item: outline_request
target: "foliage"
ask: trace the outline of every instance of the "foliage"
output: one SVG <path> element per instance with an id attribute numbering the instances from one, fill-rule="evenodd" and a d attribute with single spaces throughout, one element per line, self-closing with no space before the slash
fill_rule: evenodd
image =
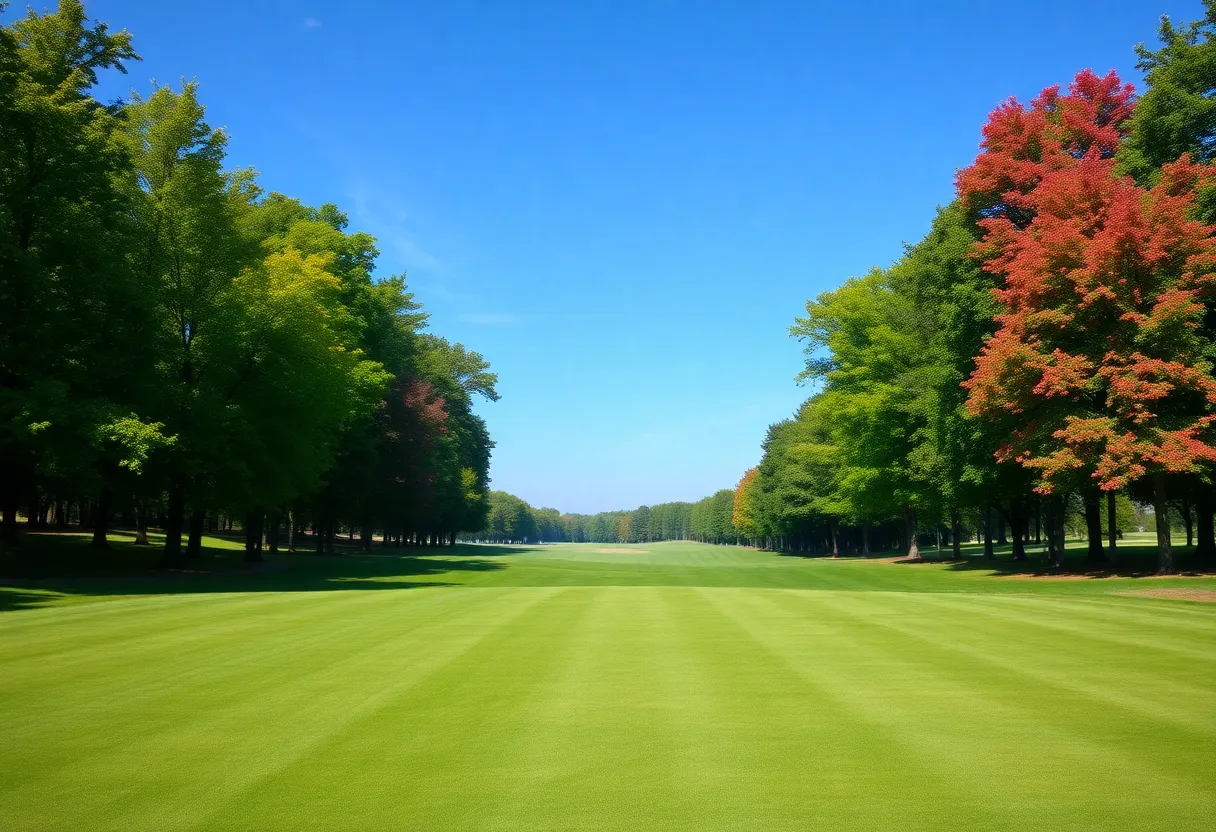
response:
<path id="1" fill-rule="evenodd" d="M 228 135 L 208 124 L 196 81 L 103 106 L 89 94 L 100 73 L 137 60 L 130 35 L 88 20 L 80 3 L 67 0 L 54 13 L 31 12 L 0 31 L 0 461 L 8 474 L 0 487 L 5 543 L 15 542 L 17 512 L 92 523 L 101 546 L 110 520 L 150 514 L 165 528 L 165 564 L 181 565 L 183 535 L 196 555 L 205 518 L 235 515 L 243 521 L 255 557 L 265 520 L 272 540 L 283 517 L 301 531 L 309 514 L 319 542 L 331 547 L 337 522 L 360 529 L 366 546 L 375 530 L 396 543 L 446 539 L 486 522 L 491 441 L 483 421 L 472 412 L 473 395 L 496 401 L 496 377 L 481 354 L 422 331 L 427 319 L 399 276 L 377 277 L 375 238 L 347 230 L 348 217 L 334 204 L 312 208 L 281 194 L 262 194 L 255 171 L 225 168 Z"/>

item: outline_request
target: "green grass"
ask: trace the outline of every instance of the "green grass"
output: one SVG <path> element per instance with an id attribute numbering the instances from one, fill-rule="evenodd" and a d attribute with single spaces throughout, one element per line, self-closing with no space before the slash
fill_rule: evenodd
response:
<path id="1" fill-rule="evenodd" d="M 33 541 L 24 561 L 0 565 L 0 574 L 38 570 L 45 579 L 0 581 L 0 828 L 7 830 L 594 829 L 616 830 L 1213 829 L 1216 819 L 1216 604 L 1125 595 L 1162 587 L 1216 590 L 1214 577 L 1032 580 L 1008 563 L 914 564 L 802 558 L 696 544 L 650 544 L 629 553 L 604 553 L 596 546 L 462 547 L 454 551 L 343 557 L 285 556 L 257 574 L 240 571 L 235 543 L 214 541 L 196 575 L 139 575 L 155 559 L 123 543 L 113 561 L 101 561 L 78 541 Z M 1138 570 L 1142 553 L 1128 553 L 1128 571 Z"/>

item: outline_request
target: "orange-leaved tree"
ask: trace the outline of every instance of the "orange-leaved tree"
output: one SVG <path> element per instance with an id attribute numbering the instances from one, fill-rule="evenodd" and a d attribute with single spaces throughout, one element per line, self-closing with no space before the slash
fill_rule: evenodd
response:
<path id="1" fill-rule="evenodd" d="M 745 472 L 735 488 L 732 511 L 732 523 L 741 536 L 754 540 L 760 536 L 760 528 L 757 519 L 758 514 L 756 503 L 756 480 L 758 473 L 758 468 L 753 467 Z"/>
<path id="2" fill-rule="evenodd" d="M 1213 170 L 1184 158 L 1164 167 L 1160 182 L 1148 190 L 1115 173 L 1114 154 L 1132 110 L 1131 90 L 1112 73 L 1102 79 L 1088 71 L 1079 74 L 1066 95 L 1050 87 L 1027 109 L 1010 100 L 991 115 L 978 161 L 958 175 L 959 192 L 965 203 L 980 214 L 984 237 L 977 250 L 987 269 L 1005 280 L 996 293 L 1004 310 L 967 383 L 969 410 L 1007 427 L 1009 439 L 997 454 L 1036 473 L 1036 490 L 1047 495 L 1094 485 L 1111 492 L 1145 476 L 1154 484 L 1160 571 L 1173 571 L 1164 475 L 1196 471 L 1215 461 L 1216 388 L 1200 328 L 1204 299 L 1216 296 L 1216 229 L 1194 219 L 1199 191 L 1216 178 Z"/>

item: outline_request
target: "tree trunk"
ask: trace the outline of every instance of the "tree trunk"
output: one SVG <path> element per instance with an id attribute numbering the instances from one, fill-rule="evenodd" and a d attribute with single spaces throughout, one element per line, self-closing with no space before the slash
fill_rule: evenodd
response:
<path id="1" fill-rule="evenodd" d="M 1061 567 L 1064 554 L 1063 539 L 1063 532 L 1065 508 L 1064 496 L 1056 493 L 1048 497 L 1046 514 L 1047 528 L 1048 557 L 1052 566 L 1056 568 Z"/>
<path id="2" fill-rule="evenodd" d="M 910 504 L 905 506 L 905 531 L 908 541 L 908 549 L 906 557 L 910 559 L 920 559 L 920 554 L 917 537 L 917 517 L 915 509 Z"/>
<path id="3" fill-rule="evenodd" d="M 6 495 L 2 509 L 3 515 L 0 525 L 0 551 L 15 547 L 19 541 L 19 535 L 17 523 L 17 500 L 10 498 Z"/>
<path id="4" fill-rule="evenodd" d="M 1096 488 L 1086 489 L 1083 496 L 1084 500 L 1088 547 L 1087 552 L 1089 559 L 1096 562 L 1105 562 L 1107 557 L 1102 545 L 1101 494 Z"/>
<path id="5" fill-rule="evenodd" d="M 43 502 L 36 484 L 31 484 L 29 499 L 30 511 L 27 523 L 27 528 L 36 529 L 42 529 L 45 525 L 43 511 Z"/>
<path id="6" fill-rule="evenodd" d="M 1168 503 L 1166 497 L 1165 479 L 1163 474 L 1157 473 L 1152 477 L 1158 550 L 1158 574 L 1172 574 L 1174 570 L 1170 524 L 1168 516 Z"/>
<path id="7" fill-rule="evenodd" d="M 1061 563 L 1066 555 L 1066 541 L 1067 497 L 1062 494 L 1057 517 L 1057 522 L 1055 531 L 1057 538 L 1057 549 L 1060 555 Z"/>
<path id="8" fill-rule="evenodd" d="M 955 508 L 951 510 L 951 532 L 952 556 L 954 560 L 962 560 L 961 547 L 961 521 L 959 509 Z"/>
<path id="9" fill-rule="evenodd" d="M 1186 537 L 1186 546 L 1190 547 L 1194 545 L 1194 528 L 1191 507 L 1191 501 L 1185 497 L 1181 502 L 1180 507 L 1185 529 Z"/>
<path id="10" fill-rule="evenodd" d="M 190 516 L 186 554 L 187 559 L 196 559 L 201 557 L 202 539 L 206 518 L 206 512 L 200 509 L 194 509 Z"/>
<path id="11" fill-rule="evenodd" d="M 983 530 L 983 550 L 985 560 L 994 560 L 994 549 L 992 533 L 993 519 L 993 515 L 995 511 L 991 506 L 986 506 L 983 510 L 983 516 L 982 520 Z"/>
<path id="12" fill-rule="evenodd" d="M 998 522 L 997 527 L 998 537 L 997 544 L 1003 546 L 1009 543 L 1006 531 L 1006 517 L 1004 512 L 998 512 Z M 1012 525 L 1011 517 L 1009 525 Z M 1012 506 L 1011 513 L 1012 515 Z"/>
<path id="13" fill-rule="evenodd" d="M 168 568 L 179 568 L 183 564 L 181 538 L 182 534 L 185 508 L 185 488 L 183 479 L 175 476 L 170 486 L 165 527 L 165 546 L 162 558 L 162 565 Z"/>
<path id="14" fill-rule="evenodd" d="M 1216 558 L 1216 537 L 1213 530 L 1213 521 L 1214 509 L 1212 492 L 1205 486 L 1196 499 L 1195 503 L 1197 519 L 1197 540 L 1195 554 L 1197 558 L 1206 559 Z"/>
<path id="15" fill-rule="evenodd" d="M 863 557 L 869 557 L 871 553 L 870 546 L 870 530 L 868 524 L 863 524 L 861 528 L 862 552 Z"/>
<path id="16" fill-rule="evenodd" d="M 262 547 L 263 515 L 260 509 L 250 509 L 246 514 L 244 523 L 245 541 L 245 550 L 244 561 L 249 562 L 263 562 Z"/>
<path id="17" fill-rule="evenodd" d="M 112 497 L 112 493 L 108 484 L 103 484 L 98 495 L 96 512 L 94 512 L 93 533 L 91 547 L 104 549 L 108 547 L 107 537 Z"/>
<path id="18" fill-rule="evenodd" d="M 839 556 L 838 534 L 837 523 L 834 519 L 829 522 L 829 528 L 831 543 L 831 553 L 833 558 L 838 558 Z"/>
<path id="19" fill-rule="evenodd" d="M 150 545 L 148 540 L 147 531 L 147 512 L 146 503 L 142 498 L 135 503 L 135 514 L 136 536 L 134 545 L 139 546 L 145 546 Z"/>
<path id="20" fill-rule="evenodd" d="M 276 553 L 279 551 L 279 545 L 282 521 L 281 512 L 277 511 L 274 514 L 270 515 L 265 537 L 266 537 L 266 545 L 269 552 Z"/>
<path id="21" fill-rule="evenodd" d="M 1117 496 L 1115 491 L 1109 491 L 1107 494 L 1107 513 L 1109 540 L 1109 555 L 1112 562 L 1116 558 L 1117 538 Z"/>
<path id="22" fill-rule="evenodd" d="M 1027 560 L 1025 548 L 1025 533 L 1027 524 L 1024 520 L 1025 506 L 1021 499 L 1011 502 L 1007 520 L 1013 537 L 1012 544 L 1012 556 L 1015 561 L 1023 561 Z M 1001 534 L 1004 538 L 1005 518 L 1000 518 Z"/>

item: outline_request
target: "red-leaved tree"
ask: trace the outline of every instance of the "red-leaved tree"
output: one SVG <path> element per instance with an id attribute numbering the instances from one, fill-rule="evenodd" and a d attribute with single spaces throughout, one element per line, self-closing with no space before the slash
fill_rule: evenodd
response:
<path id="1" fill-rule="evenodd" d="M 384 483 L 380 513 L 389 520 L 390 534 L 399 534 L 402 528 L 421 528 L 433 498 L 434 472 L 433 455 L 438 442 L 447 429 L 448 412 L 443 398 L 429 381 L 408 373 L 401 373 L 387 399 L 383 422 L 384 440 L 380 454 Z"/>
<path id="2" fill-rule="evenodd" d="M 1204 299 L 1216 296 L 1216 229 L 1192 219 L 1199 190 L 1214 180 L 1213 170 L 1184 158 L 1164 168 L 1160 183 L 1147 191 L 1115 173 L 1114 153 L 1132 108 L 1131 90 L 1112 73 L 1103 79 L 1087 71 L 1078 75 L 1066 96 L 1049 87 L 1027 110 L 1011 100 L 992 113 L 977 163 L 959 174 L 959 196 L 980 215 L 985 235 L 977 251 L 988 270 L 1004 278 L 1004 287 L 995 291 L 1005 309 L 968 382 L 970 411 L 1008 427 L 1009 441 L 997 455 L 1034 471 L 1041 494 L 1093 485 L 1111 492 L 1147 475 L 1154 485 L 1161 572 L 1173 571 L 1164 475 L 1197 471 L 1215 461 L 1216 386 L 1199 329 Z"/>

